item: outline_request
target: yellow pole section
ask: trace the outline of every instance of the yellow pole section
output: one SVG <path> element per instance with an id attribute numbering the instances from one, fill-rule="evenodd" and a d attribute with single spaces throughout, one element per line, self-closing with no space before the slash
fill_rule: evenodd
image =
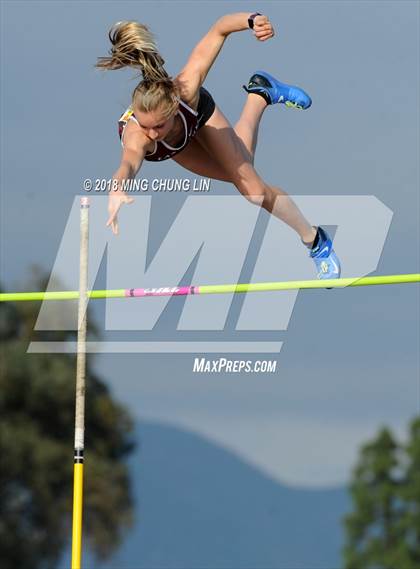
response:
<path id="1" fill-rule="evenodd" d="M 75 463 L 74 466 L 73 511 L 72 542 L 72 560 L 71 569 L 81 569 L 82 534 L 82 522 L 83 500 L 83 463 Z"/>
<path id="2" fill-rule="evenodd" d="M 314 289 L 337 288 L 379 285 L 390 285 L 420 282 L 420 274 L 405 274 L 403 275 L 395 275 L 367 277 L 361 277 L 319 280 L 293 281 L 256 283 L 229 285 L 209 285 L 199 286 L 199 294 L 247 293 L 248 292 L 263 292 L 302 289 Z"/>
<path id="3" fill-rule="evenodd" d="M 0 302 L 13 301 L 11 302 L 24 301 L 62 300 L 78 300 L 79 296 L 79 291 L 58 291 L 54 292 L 32 292 L 10 293 L 0 293 Z M 116 290 L 101 290 L 87 291 L 88 298 L 120 298 L 125 296 L 125 289 L 118 289 Z"/>

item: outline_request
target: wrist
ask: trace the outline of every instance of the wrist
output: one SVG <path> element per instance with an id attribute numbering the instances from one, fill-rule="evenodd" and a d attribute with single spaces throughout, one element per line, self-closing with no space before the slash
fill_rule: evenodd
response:
<path id="1" fill-rule="evenodd" d="M 258 12 L 253 12 L 255 13 L 250 14 L 248 18 L 248 27 L 251 29 L 255 28 L 254 27 L 254 20 L 256 16 L 262 15 L 262 14 Z"/>
<path id="2" fill-rule="evenodd" d="M 219 34 L 226 37 L 232 33 L 243 31 L 249 29 L 248 18 L 251 14 L 248 12 L 239 12 L 241 13 L 228 14 L 223 16 L 216 22 L 214 26 Z"/>

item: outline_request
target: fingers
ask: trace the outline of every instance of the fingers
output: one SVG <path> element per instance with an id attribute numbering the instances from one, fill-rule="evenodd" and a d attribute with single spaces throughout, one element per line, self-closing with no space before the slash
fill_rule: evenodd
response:
<path id="1" fill-rule="evenodd" d="M 108 208 L 109 217 L 106 223 L 107 227 L 111 226 L 112 231 L 114 235 L 119 235 L 118 213 L 120 209 L 123 204 L 130 204 L 134 202 L 134 198 L 128 196 L 124 194 L 119 194 L 117 200 L 112 196 L 110 196 L 110 200 Z"/>
<path id="2" fill-rule="evenodd" d="M 255 16 L 254 21 L 254 29 L 256 26 L 263 25 L 269 23 L 269 20 L 267 16 L 262 14 Z"/>
<path id="3" fill-rule="evenodd" d="M 263 42 L 268 40 L 272 38 L 273 36 L 273 34 L 270 34 L 265 36 L 259 37 L 257 37 L 257 40 Z"/>
<path id="4" fill-rule="evenodd" d="M 115 233 L 115 229 L 118 228 L 118 220 L 117 213 L 115 213 L 111 215 L 106 223 L 107 228 L 108 227 L 111 226 L 112 231 Z"/>
<path id="5" fill-rule="evenodd" d="M 106 224 L 108 226 L 112 224 L 117 217 L 118 212 L 121 206 L 121 203 L 116 206 L 110 206 L 108 209 L 109 216 L 108 220 Z"/>
<path id="6" fill-rule="evenodd" d="M 270 24 L 269 26 L 264 26 L 260 28 L 254 28 L 254 34 L 258 41 L 265 41 L 270 38 L 274 36 L 274 31 Z"/>
<path id="7" fill-rule="evenodd" d="M 268 35 L 260 36 L 256 36 L 256 38 L 258 41 L 262 41 L 262 42 L 272 38 L 274 34 L 270 34 Z"/>
<path id="8" fill-rule="evenodd" d="M 253 30 L 257 40 L 260 41 L 265 41 L 270 38 L 274 36 L 274 30 L 272 25 L 267 16 L 263 15 L 255 17 Z"/>
<path id="9" fill-rule="evenodd" d="M 116 212 L 115 214 L 111 216 L 108 220 L 106 224 L 107 227 L 111 226 L 112 231 L 114 235 L 118 235 L 119 231 L 118 216 L 117 218 Z"/>

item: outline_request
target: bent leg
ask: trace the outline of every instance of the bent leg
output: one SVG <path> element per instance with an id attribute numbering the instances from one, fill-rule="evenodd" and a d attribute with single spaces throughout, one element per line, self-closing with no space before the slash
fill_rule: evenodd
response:
<path id="1" fill-rule="evenodd" d="M 259 94 L 248 94 L 248 95 L 240 117 L 234 128 L 236 134 L 241 139 L 249 153 L 251 163 L 253 163 L 254 159 L 258 136 L 258 131 L 261 118 L 267 106 L 266 102 Z"/>
<path id="2" fill-rule="evenodd" d="M 209 156 L 218 163 L 222 171 L 226 173 L 227 177 L 248 200 L 263 207 L 295 230 L 304 242 L 311 244 L 315 237 L 316 232 L 300 211 L 294 202 L 282 189 L 266 184 L 253 167 L 249 157 L 249 153 L 244 145 L 220 110 L 216 107 L 215 111 L 208 121 L 200 130 L 195 137 Z"/>

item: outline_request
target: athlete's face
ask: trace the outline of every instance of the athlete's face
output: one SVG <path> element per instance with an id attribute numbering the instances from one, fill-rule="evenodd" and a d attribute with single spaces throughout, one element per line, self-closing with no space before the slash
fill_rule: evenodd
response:
<path id="1" fill-rule="evenodd" d="M 173 128 L 176 114 L 176 109 L 169 118 L 164 115 L 161 110 L 146 112 L 136 111 L 135 116 L 141 129 L 148 138 L 154 141 L 157 140 L 163 140 L 168 135 L 172 128 Z"/>

